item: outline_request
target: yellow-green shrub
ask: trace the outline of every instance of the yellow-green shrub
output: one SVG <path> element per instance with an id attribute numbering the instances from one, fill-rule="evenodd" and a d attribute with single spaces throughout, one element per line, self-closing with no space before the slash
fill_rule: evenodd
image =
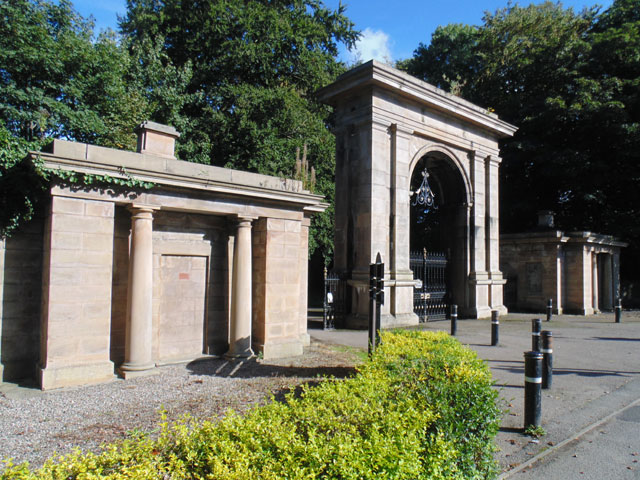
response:
<path id="1" fill-rule="evenodd" d="M 383 343 L 371 360 L 359 367 L 357 376 L 346 380 L 327 379 L 314 388 L 305 388 L 299 397 L 289 395 L 284 403 L 273 402 L 241 416 L 230 412 L 223 420 L 198 423 L 191 419 L 172 425 L 163 424 L 159 438 L 154 440 L 142 436 L 105 449 L 101 454 L 74 454 L 49 461 L 42 469 L 32 472 L 25 466 L 8 466 L 0 478 L 7 479 L 198 479 L 232 480 L 259 479 L 460 479 L 491 478 L 496 471 L 491 453 L 500 415 L 488 368 L 475 354 L 444 333 L 395 331 L 382 333 Z"/>

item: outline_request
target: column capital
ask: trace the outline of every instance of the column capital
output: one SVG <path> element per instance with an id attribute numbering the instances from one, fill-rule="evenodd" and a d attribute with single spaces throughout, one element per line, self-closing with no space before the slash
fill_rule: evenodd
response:
<path id="1" fill-rule="evenodd" d="M 153 214 L 154 211 L 160 210 L 161 207 L 158 205 L 153 205 L 137 203 L 132 203 L 127 206 L 127 208 L 133 215 L 146 214 Z"/>
<path id="2" fill-rule="evenodd" d="M 237 225 L 240 226 L 246 227 L 251 225 L 253 221 L 258 219 L 259 217 L 258 216 L 246 215 L 242 215 L 238 214 L 234 219 L 237 221 Z"/>
<path id="3" fill-rule="evenodd" d="M 485 161 L 488 166 L 495 167 L 499 167 L 502 161 L 502 158 L 498 156 L 494 155 L 488 155 L 485 159 Z"/>

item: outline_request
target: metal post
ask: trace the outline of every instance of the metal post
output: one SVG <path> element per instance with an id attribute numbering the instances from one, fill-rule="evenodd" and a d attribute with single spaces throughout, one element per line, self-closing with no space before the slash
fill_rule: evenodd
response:
<path id="1" fill-rule="evenodd" d="M 547 314 L 546 321 L 550 321 L 552 317 L 553 311 L 553 300 L 551 297 L 548 301 L 547 305 L 547 309 L 546 314 Z"/>
<path id="2" fill-rule="evenodd" d="M 375 341 L 376 333 L 375 329 L 376 309 L 376 288 L 377 284 L 375 274 L 375 264 L 370 264 L 370 287 L 369 291 L 370 295 L 369 314 L 368 323 L 368 352 L 371 356 L 375 350 Z"/>
<path id="3" fill-rule="evenodd" d="M 541 386 L 542 380 L 541 375 L 543 354 L 537 351 L 524 352 L 525 362 L 525 387 L 524 410 L 524 428 L 531 426 L 538 427 L 541 423 Z"/>
<path id="4" fill-rule="evenodd" d="M 327 281 L 327 268 L 325 264 L 324 271 L 324 286 L 323 309 L 323 329 L 326 330 L 327 328 L 328 313 L 327 294 L 327 286 L 328 288 Z"/>
<path id="5" fill-rule="evenodd" d="M 551 331 L 545 330 L 541 332 L 542 347 L 541 352 L 543 354 L 542 365 L 542 389 L 548 389 L 552 387 L 553 367 L 553 335 Z"/>
<path id="6" fill-rule="evenodd" d="M 540 351 L 540 339 L 541 323 L 541 319 L 535 318 L 537 319 L 532 319 L 532 350 L 538 352 Z"/>
<path id="7" fill-rule="evenodd" d="M 499 312 L 496 310 L 492 310 L 491 315 L 491 345 L 496 347 L 499 343 Z"/>
<path id="8" fill-rule="evenodd" d="M 457 305 L 452 303 L 451 308 L 451 336 L 455 336 L 457 332 L 457 320 L 458 316 Z"/>
<path id="9" fill-rule="evenodd" d="M 384 264 L 381 260 L 381 256 L 378 252 L 376 260 L 376 306 L 375 329 L 375 346 L 377 347 L 380 343 L 381 317 L 381 307 L 384 303 Z"/>
<path id="10" fill-rule="evenodd" d="M 621 298 L 619 297 L 618 296 L 617 301 L 615 307 L 615 323 L 621 323 L 622 307 Z"/>

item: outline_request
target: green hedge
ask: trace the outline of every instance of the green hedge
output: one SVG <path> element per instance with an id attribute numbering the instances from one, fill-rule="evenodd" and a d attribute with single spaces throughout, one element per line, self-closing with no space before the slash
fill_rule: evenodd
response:
<path id="1" fill-rule="evenodd" d="M 284 403 L 275 402 L 254 409 L 244 416 L 230 413 L 223 420 L 200 423 L 189 420 L 173 425 L 163 424 L 158 439 L 141 436 L 107 448 L 99 455 L 77 453 L 48 461 L 42 469 L 31 473 L 26 465 L 8 466 L 0 478 L 55 479 L 213 479 L 217 480 L 280 479 L 468 479 L 494 478 L 496 470 L 492 455 L 501 413 L 495 402 L 497 397 L 488 368 L 473 352 L 445 333 L 396 331 L 382 333 L 382 345 L 371 360 L 359 367 L 357 376 L 346 380 L 327 380 L 312 388 L 304 388 L 301 396 L 290 395 Z"/>

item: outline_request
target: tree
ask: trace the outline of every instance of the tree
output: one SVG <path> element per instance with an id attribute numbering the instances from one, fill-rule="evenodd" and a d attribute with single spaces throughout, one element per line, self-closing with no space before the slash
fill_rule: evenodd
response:
<path id="1" fill-rule="evenodd" d="M 121 21 L 121 29 L 132 52 L 142 44 L 162 41 L 161 53 L 166 56 L 167 64 L 179 69 L 188 66 L 192 74 L 184 92 L 188 97 L 178 113 L 189 122 L 181 128 L 182 135 L 177 154 L 184 160 L 193 161 L 288 177 L 294 174 L 296 150 L 306 145 L 310 162 L 317 172 L 316 190 L 333 203 L 334 139 L 327 127 L 331 110 L 315 101 L 313 93 L 343 72 L 344 66 L 336 60 L 338 42 L 352 46 L 358 35 L 341 7 L 333 12 L 316 0 L 251 0 L 244 2 L 225 0 L 128 0 L 128 14 Z M 332 253 L 332 222 L 328 212 L 313 217 L 310 250 L 320 243 L 325 258 Z M 155 121 L 167 122 L 166 116 L 156 112 Z"/>
<path id="2" fill-rule="evenodd" d="M 114 34 L 110 31 L 93 41 L 93 23 L 78 15 L 67 0 L 56 3 L 40 0 L 10 0 L 0 3 L 0 120 L 14 136 L 30 141 L 51 137 L 58 137 L 124 148 L 134 144 L 130 123 L 144 117 L 146 105 L 143 93 L 126 81 L 126 73 L 131 68 L 128 52 L 120 47 Z"/>
<path id="3" fill-rule="evenodd" d="M 462 94 L 466 82 L 477 75 L 480 70 L 480 62 L 477 53 L 477 46 L 480 31 L 478 27 L 460 24 L 451 24 L 437 27 L 433 34 L 429 45 L 420 43 L 414 53 L 414 57 L 398 64 L 399 68 L 409 71 L 412 75 L 424 79 L 437 87 L 458 95 Z"/>
<path id="4" fill-rule="evenodd" d="M 634 243 L 630 249 L 638 247 L 640 221 L 636 190 L 639 180 L 639 137 L 640 99 L 638 58 L 640 54 L 639 4 L 637 0 L 618 0 L 602 14 L 596 7 L 578 12 L 550 2 L 526 7 L 512 6 L 485 15 L 482 26 L 464 28 L 452 25 L 438 29 L 428 46 L 421 45 L 405 65 L 409 72 L 446 89 L 454 90 L 466 99 L 495 111 L 504 119 L 518 126 L 518 133 L 502 143 L 501 192 L 501 224 L 503 231 L 521 231 L 534 225 L 537 210 L 550 209 L 559 213 L 558 223 L 565 229 L 585 229 L 618 235 Z"/>

